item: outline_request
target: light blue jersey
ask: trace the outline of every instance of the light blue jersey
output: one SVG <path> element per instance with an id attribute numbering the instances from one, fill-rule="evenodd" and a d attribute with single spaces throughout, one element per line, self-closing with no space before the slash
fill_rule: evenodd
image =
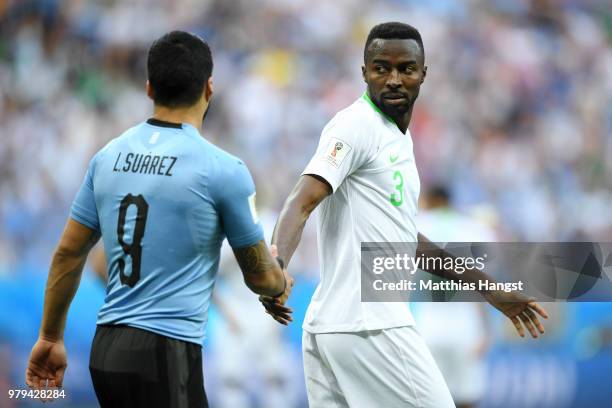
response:
<path id="1" fill-rule="evenodd" d="M 106 254 L 109 276 L 105 302 L 98 316 L 98 324 L 129 325 L 180 340 L 203 344 L 208 310 L 217 273 L 222 240 L 226 237 L 233 248 L 251 246 L 263 238 L 263 231 L 255 212 L 255 187 L 249 171 L 243 162 L 205 140 L 193 126 L 186 124 L 179 125 L 150 119 L 125 132 L 98 152 L 91 161 L 83 183 L 72 205 L 71 217 L 79 223 L 101 232 Z"/>

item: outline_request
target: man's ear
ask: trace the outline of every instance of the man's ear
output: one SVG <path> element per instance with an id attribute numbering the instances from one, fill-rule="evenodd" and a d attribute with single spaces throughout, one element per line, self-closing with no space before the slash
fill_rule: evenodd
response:
<path id="1" fill-rule="evenodd" d="M 421 84 L 423 83 L 426 77 L 427 72 L 427 68 L 429 67 L 425 66 L 423 68 L 423 75 L 421 80 Z"/>
<path id="2" fill-rule="evenodd" d="M 211 75 L 208 80 L 206 85 L 205 94 L 205 98 L 207 102 L 210 102 L 210 98 L 211 99 L 214 92 L 213 87 L 213 79 Z"/>
<path id="3" fill-rule="evenodd" d="M 367 82 L 366 79 L 366 69 L 365 65 L 363 65 L 361 66 L 362 76 L 363 80 Z"/>
<path id="4" fill-rule="evenodd" d="M 146 93 L 149 98 L 153 100 L 154 96 L 153 91 L 153 89 L 151 85 L 149 80 L 147 80 L 146 83 Z"/>

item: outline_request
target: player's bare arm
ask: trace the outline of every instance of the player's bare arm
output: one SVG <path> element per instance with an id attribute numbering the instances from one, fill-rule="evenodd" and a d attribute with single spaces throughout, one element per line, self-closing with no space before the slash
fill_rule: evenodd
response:
<path id="1" fill-rule="evenodd" d="M 289 285 L 291 278 L 285 274 L 278 263 L 271 254 L 265 242 L 261 240 L 254 245 L 242 248 L 233 249 L 237 261 L 242 271 L 246 285 L 254 292 L 261 295 L 270 296 L 276 296 L 283 293 Z"/>
<path id="2" fill-rule="evenodd" d="M 332 193 L 332 189 L 328 182 L 316 175 L 302 175 L 285 202 L 275 227 L 271 243 L 276 247 L 278 257 L 283 261 L 286 269 L 300 241 L 305 224 L 313 210 L 328 196 Z M 286 319 L 292 310 L 284 305 L 288 297 L 288 292 L 277 300 L 269 297 L 260 297 L 260 300 L 270 315 L 281 324 L 287 324 L 290 320 Z"/>
<path id="3" fill-rule="evenodd" d="M 533 338 L 537 338 L 539 333 L 544 335 L 544 328 L 538 316 L 548 318 L 547 311 L 531 298 L 516 292 L 507 292 L 495 290 L 481 290 L 480 292 L 489 303 L 509 318 L 521 337 L 525 337 L 525 327 Z M 495 280 L 485 273 L 477 269 L 471 269 L 459 274 L 453 270 L 447 269 L 443 269 L 432 268 L 425 271 L 434 275 L 453 280 L 460 280 L 476 283 L 480 281 L 487 281 L 494 282 Z M 419 232 L 417 253 L 423 253 L 433 257 L 453 257 L 453 255 L 445 251 L 432 242 Z"/>
<path id="4" fill-rule="evenodd" d="M 288 265 L 300 241 L 303 229 L 307 220 L 314 209 L 328 196 L 332 193 L 332 189 L 328 182 L 316 175 L 302 175 L 285 202 L 275 227 L 272 239 L 272 244 L 276 245 L 278 249 L 278 256 Z"/>
<path id="5" fill-rule="evenodd" d="M 73 220 L 69 219 L 64 230 L 58 246 L 53 256 L 45 293 L 43 316 L 38 340 L 32 350 L 26 371 L 26 384 L 35 389 L 46 387 L 61 387 L 65 370 L 67 366 L 67 361 L 63 338 L 68 309 L 78 287 L 83 269 L 89 252 L 99 238 L 99 233 Z"/>

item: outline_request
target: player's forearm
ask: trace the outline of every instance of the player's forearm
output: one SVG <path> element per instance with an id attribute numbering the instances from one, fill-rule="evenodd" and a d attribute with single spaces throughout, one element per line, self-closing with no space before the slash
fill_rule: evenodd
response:
<path id="1" fill-rule="evenodd" d="M 308 174 L 301 176 L 285 203 L 275 227 L 271 243 L 276 245 L 278 249 L 278 255 L 285 263 L 285 267 L 288 265 L 300 241 L 305 224 L 311 213 L 322 201 L 332 193 L 331 185 L 323 178 L 315 174 Z"/>
<path id="2" fill-rule="evenodd" d="M 275 227 L 272 239 L 272 244 L 276 245 L 278 249 L 278 256 L 285 262 L 285 266 L 288 265 L 300 241 L 305 224 L 312 210 L 307 206 L 302 206 L 294 199 L 290 197 L 285 204 Z"/>
<path id="3" fill-rule="evenodd" d="M 263 239 L 254 245 L 242 248 L 234 248 L 234 253 L 237 261 L 243 273 L 245 283 L 250 290 L 260 295 L 271 296 L 275 296 L 284 291 L 285 285 L 285 277 L 281 268 L 276 260 L 272 257 L 268 248 Z"/>
<path id="4" fill-rule="evenodd" d="M 259 295 L 268 296 L 276 296 L 283 292 L 285 287 L 285 281 L 282 276 L 282 272 L 279 272 L 278 276 L 281 278 L 268 276 L 249 280 L 245 279 L 245 283 L 250 290 L 255 293 Z"/>
<path id="5" fill-rule="evenodd" d="M 86 260 L 86 255 L 74 254 L 66 253 L 59 248 L 54 254 L 46 287 L 42 322 L 39 335 L 43 338 L 54 341 L 63 339 L 64 330 L 69 307 L 79 285 L 82 273 Z"/>
<path id="6" fill-rule="evenodd" d="M 463 270 L 459 273 L 452 269 L 444 268 L 437 268 L 437 266 L 446 263 L 444 262 L 433 262 L 430 268 L 424 268 L 423 270 L 433 275 L 452 280 L 470 283 L 475 283 L 477 288 L 479 287 L 478 282 L 485 281 L 495 282 L 494 279 L 482 271 L 474 268 Z M 446 259 L 447 258 L 455 258 L 455 256 L 441 248 L 437 245 L 425 237 L 423 234 L 419 233 L 418 238 L 417 254 L 420 255 L 422 254 L 426 257 Z M 484 295 L 485 291 L 480 292 Z"/>
<path id="7" fill-rule="evenodd" d="M 286 279 L 282 270 L 274 258 L 269 255 L 267 245 L 265 248 L 265 254 L 261 253 L 257 254 L 259 259 L 255 265 L 254 258 L 250 259 L 254 267 L 248 272 L 244 274 L 245 283 L 250 290 L 258 295 L 271 296 L 276 296 L 280 293 L 284 292 L 286 283 Z"/>

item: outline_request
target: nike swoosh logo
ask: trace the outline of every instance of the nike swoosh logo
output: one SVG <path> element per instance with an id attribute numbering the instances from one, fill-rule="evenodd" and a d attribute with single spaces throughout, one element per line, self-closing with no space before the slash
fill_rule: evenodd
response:
<path id="1" fill-rule="evenodd" d="M 399 157 L 399 155 L 394 156 L 391 154 L 390 153 L 389 159 L 391 163 L 394 163 Z"/>

